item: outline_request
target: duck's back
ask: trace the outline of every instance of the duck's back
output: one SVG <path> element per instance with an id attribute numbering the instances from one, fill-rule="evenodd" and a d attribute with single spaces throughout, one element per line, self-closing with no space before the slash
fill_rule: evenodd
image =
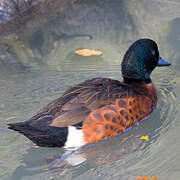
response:
<path id="1" fill-rule="evenodd" d="M 63 146 L 66 142 L 70 133 L 70 126 L 80 131 L 83 139 L 83 144 L 91 143 L 114 136 L 136 123 L 150 114 L 153 110 L 156 104 L 157 100 L 154 88 L 148 90 L 144 85 L 144 87 L 119 82 L 119 81 L 106 78 L 95 78 L 83 82 L 69 89 L 60 97 L 42 109 L 39 113 L 23 123 L 10 124 L 8 128 L 18 131 L 26 136 L 38 145 L 41 146 Z"/>

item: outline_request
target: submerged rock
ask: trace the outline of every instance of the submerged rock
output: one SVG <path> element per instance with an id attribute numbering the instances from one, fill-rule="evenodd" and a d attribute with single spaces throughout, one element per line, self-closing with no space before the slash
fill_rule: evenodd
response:
<path id="1" fill-rule="evenodd" d="M 21 72 L 25 70 L 25 66 L 21 63 L 16 60 L 17 59 L 16 55 L 12 52 L 10 47 L 6 44 L 0 44 L 0 69 L 1 73 L 3 71 L 10 71 L 11 73 L 16 72 Z"/>

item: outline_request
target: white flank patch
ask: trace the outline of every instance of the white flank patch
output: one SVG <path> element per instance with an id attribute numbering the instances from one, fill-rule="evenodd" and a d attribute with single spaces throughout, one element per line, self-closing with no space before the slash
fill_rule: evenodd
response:
<path id="1" fill-rule="evenodd" d="M 75 129 L 77 128 L 73 126 L 69 126 L 68 129 L 68 135 L 67 140 L 65 144 L 64 148 L 77 148 L 82 146 L 86 144 L 83 137 L 83 133 L 81 129 Z"/>

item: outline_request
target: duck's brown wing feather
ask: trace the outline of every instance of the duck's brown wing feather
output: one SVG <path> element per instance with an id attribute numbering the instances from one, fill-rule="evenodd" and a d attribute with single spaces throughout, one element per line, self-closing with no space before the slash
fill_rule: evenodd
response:
<path id="1" fill-rule="evenodd" d="M 44 124 L 56 127 L 65 127 L 78 124 L 84 120 L 88 115 L 90 113 L 94 110 L 109 104 L 112 104 L 115 99 L 122 97 L 133 96 L 142 93 L 135 90 L 123 84 L 116 80 L 112 80 L 107 78 L 95 78 L 93 79 L 87 80 L 69 89 L 59 98 L 55 100 L 40 111 L 37 115 L 33 117 L 29 120 L 33 125 L 34 122 L 37 126 L 37 123 Z"/>

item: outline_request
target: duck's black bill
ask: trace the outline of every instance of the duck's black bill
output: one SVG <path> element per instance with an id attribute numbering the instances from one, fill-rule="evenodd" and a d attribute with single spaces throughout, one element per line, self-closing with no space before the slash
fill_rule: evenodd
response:
<path id="1" fill-rule="evenodd" d="M 160 56 L 158 63 L 157 67 L 158 66 L 159 67 L 166 66 L 170 66 L 172 64 L 168 62 L 169 61 L 163 60 Z"/>

